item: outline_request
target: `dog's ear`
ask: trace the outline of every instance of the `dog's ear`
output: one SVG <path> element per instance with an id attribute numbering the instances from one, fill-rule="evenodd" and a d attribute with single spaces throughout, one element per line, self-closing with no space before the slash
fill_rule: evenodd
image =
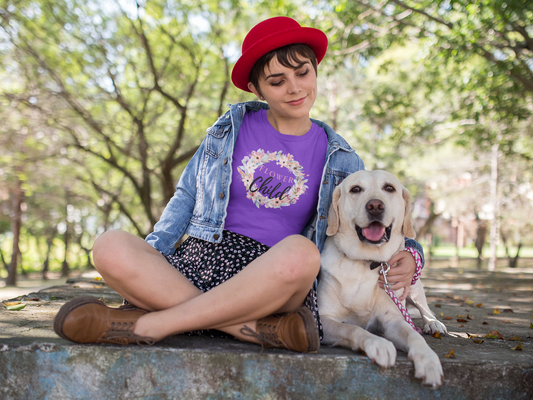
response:
<path id="1" fill-rule="evenodd" d="M 332 198 L 332 202 L 329 209 L 328 217 L 327 221 L 328 225 L 326 232 L 326 236 L 332 236 L 336 234 L 338 230 L 340 221 L 339 216 L 339 203 L 341 192 L 340 186 L 337 186 L 334 191 Z"/>
<path id="2" fill-rule="evenodd" d="M 412 225 L 411 214 L 411 199 L 409 190 L 403 187 L 402 191 L 402 195 L 404 200 L 405 206 L 403 226 L 402 227 L 403 235 L 409 238 L 414 239 L 416 234 Z"/>

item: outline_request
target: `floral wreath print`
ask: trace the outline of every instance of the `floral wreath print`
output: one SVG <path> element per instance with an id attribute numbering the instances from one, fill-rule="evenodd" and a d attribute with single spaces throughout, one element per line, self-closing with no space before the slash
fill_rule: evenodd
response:
<path id="1" fill-rule="evenodd" d="M 268 208 L 280 208 L 283 206 L 288 206 L 296 203 L 301 195 L 305 193 L 308 188 L 305 184 L 308 180 L 305 177 L 302 166 L 294 159 L 292 154 L 284 154 L 280 151 L 276 152 L 266 152 L 262 149 L 251 152 L 249 156 L 245 156 L 242 162 L 242 166 L 237 168 L 240 174 L 243 182 L 247 190 L 247 198 L 252 200 L 258 209 L 262 205 Z M 277 197 L 271 198 L 259 192 L 259 187 L 254 183 L 254 174 L 256 169 L 262 165 L 276 160 L 277 165 L 287 169 L 294 174 L 295 177 L 293 186 L 290 189 L 281 199 Z"/>

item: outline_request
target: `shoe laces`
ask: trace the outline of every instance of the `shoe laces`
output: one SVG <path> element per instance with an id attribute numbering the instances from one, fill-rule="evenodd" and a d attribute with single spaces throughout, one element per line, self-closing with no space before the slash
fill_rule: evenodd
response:
<path id="1" fill-rule="evenodd" d="M 135 343 L 139 345 L 153 345 L 155 342 L 154 338 L 142 336 L 137 335 L 132 332 L 133 322 L 111 322 L 111 328 L 103 335 L 102 340 L 107 340 L 112 341 L 119 344 L 124 344 Z"/>
<path id="2" fill-rule="evenodd" d="M 268 324 L 258 324 L 257 328 L 258 332 L 257 332 L 245 325 L 240 331 L 243 335 L 253 337 L 258 340 L 261 345 L 261 355 L 265 347 L 279 347 L 284 345 L 279 339 L 276 332 L 276 326 Z"/>

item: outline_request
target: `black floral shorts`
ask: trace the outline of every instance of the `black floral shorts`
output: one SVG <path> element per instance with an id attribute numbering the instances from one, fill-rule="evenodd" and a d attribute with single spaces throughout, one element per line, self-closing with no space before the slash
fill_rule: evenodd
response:
<path id="1" fill-rule="evenodd" d="M 206 292 L 234 276 L 255 259 L 265 253 L 269 247 L 251 238 L 224 229 L 222 243 L 213 243 L 192 237 L 188 237 L 177 249 L 174 254 L 165 256 L 169 263 L 173 266 L 191 282 L 203 292 Z M 322 338 L 322 330 L 318 310 L 317 301 L 316 280 L 303 304 L 311 310 L 315 318 L 321 340 Z M 193 331 L 188 334 L 195 335 L 230 336 L 221 332 L 213 330 Z"/>

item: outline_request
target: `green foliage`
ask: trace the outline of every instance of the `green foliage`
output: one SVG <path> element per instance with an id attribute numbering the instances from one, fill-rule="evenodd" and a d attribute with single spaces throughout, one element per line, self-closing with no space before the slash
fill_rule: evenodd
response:
<path id="1" fill-rule="evenodd" d="M 179 171 L 194 152 L 206 129 L 224 109 L 226 98 L 232 91 L 229 84 L 230 48 L 239 31 L 237 24 L 242 19 L 243 9 L 235 2 L 210 2 L 184 3 L 150 2 L 135 8 L 121 8 L 119 4 L 43 1 L 37 2 L 22 2 L 1 9 L 4 33 L 10 44 L 7 55 L 17 63 L 11 67 L 23 80 L 21 93 L 10 91 L 9 95 L 40 114 L 47 127 L 58 135 L 61 144 L 60 153 L 69 165 L 73 163 L 73 175 L 99 194 L 104 203 L 111 200 L 139 234 L 145 235 L 156 221 L 163 207 L 172 195 Z"/>
<path id="2" fill-rule="evenodd" d="M 57 267 L 65 256 L 71 265 L 84 265 L 95 238 L 106 229 L 122 228 L 143 236 L 150 231 L 174 190 L 178 177 L 210 126 L 231 101 L 253 100 L 253 96 L 235 89 L 228 78 L 245 34 L 256 22 L 275 15 L 291 16 L 305 26 L 321 28 L 329 38 L 328 54 L 319 67 L 319 98 L 311 116 L 325 121 L 349 141 L 370 169 L 386 169 L 396 173 L 416 198 L 426 196 L 453 217 L 479 213 L 487 201 L 490 147 L 498 142 L 500 153 L 502 220 L 508 222 L 508 237 L 529 239 L 528 226 L 520 216 L 531 210 L 531 176 L 533 152 L 532 103 L 533 9 L 529 1 L 445 0 L 334 0 L 218 1 L 212 0 L 93 3 L 78 0 L 0 1 L 0 226 L 0 245 L 7 256 L 12 210 L 10 199 L 16 181 L 21 180 L 25 198 L 21 247 L 26 265 L 40 266 L 48 255 Z M 62 247 L 69 240 L 75 254 L 64 254 Z"/>
<path id="3" fill-rule="evenodd" d="M 478 146 L 487 147 L 495 140 L 501 140 L 504 151 L 511 154 L 516 152 L 526 157 L 531 157 L 530 146 L 523 146 L 523 139 L 531 137 L 531 124 L 523 125 L 522 121 L 531 121 L 533 90 L 533 67 L 530 60 L 533 55 L 533 5 L 526 0 L 506 2 L 485 0 L 471 1 L 420 1 L 414 2 L 395 0 L 384 2 L 359 0 L 352 2 L 338 2 L 342 9 L 335 14 L 342 24 L 334 36 L 337 55 L 350 55 L 366 62 L 374 59 L 395 46 L 405 46 L 408 41 L 416 43 L 420 50 L 413 59 L 419 64 L 418 91 L 424 85 L 427 99 L 432 101 L 431 94 L 438 93 L 441 97 L 441 102 L 449 102 L 451 118 L 456 121 L 471 119 L 476 122 L 461 130 L 465 136 L 457 142 L 464 144 L 475 142 Z M 392 104 L 381 112 L 387 113 L 403 110 Z"/>

